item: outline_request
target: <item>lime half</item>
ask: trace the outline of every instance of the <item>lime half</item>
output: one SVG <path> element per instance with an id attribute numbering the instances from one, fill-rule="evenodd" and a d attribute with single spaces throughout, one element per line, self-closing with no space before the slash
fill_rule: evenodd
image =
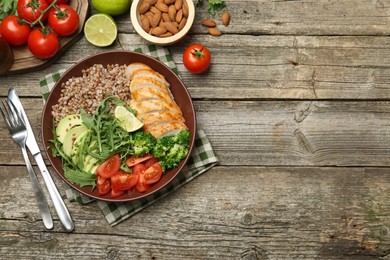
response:
<path id="1" fill-rule="evenodd" d="M 143 127 L 143 123 L 132 113 L 123 106 L 117 106 L 114 112 L 115 118 L 119 121 L 119 125 L 124 129 L 129 132 L 133 132 Z"/>
<path id="2" fill-rule="evenodd" d="M 94 15 L 93 15 L 86 21 L 84 29 L 84 33 L 88 41 L 92 44 L 99 47 L 105 47 L 111 45 L 115 40 L 117 36 L 117 30 L 118 32 L 117 26 L 113 18 L 106 14 L 99 13 Z"/>

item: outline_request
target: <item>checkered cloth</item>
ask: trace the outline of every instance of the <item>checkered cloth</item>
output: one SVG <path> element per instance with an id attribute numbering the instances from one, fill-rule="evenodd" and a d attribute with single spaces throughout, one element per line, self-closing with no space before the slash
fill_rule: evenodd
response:
<path id="1" fill-rule="evenodd" d="M 195 144 L 189 160 L 180 173 L 167 185 L 158 191 L 151 195 L 134 201 L 121 203 L 110 203 L 103 201 L 97 201 L 98 206 L 102 211 L 108 223 L 113 226 L 128 218 L 182 186 L 216 165 L 218 163 L 218 159 L 214 153 L 211 145 L 203 130 L 198 130 L 196 134 Z M 178 71 L 168 49 L 152 45 L 136 49 L 134 51 L 147 54 L 161 61 L 171 68 L 178 75 Z M 42 96 L 46 100 L 50 92 L 65 70 L 61 70 L 47 75 L 39 81 L 42 88 Z M 66 195 L 71 202 L 77 202 L 81 204 L 85 204 L 94 201 L 94 199 L 79 193 L 64 183 Z"/>

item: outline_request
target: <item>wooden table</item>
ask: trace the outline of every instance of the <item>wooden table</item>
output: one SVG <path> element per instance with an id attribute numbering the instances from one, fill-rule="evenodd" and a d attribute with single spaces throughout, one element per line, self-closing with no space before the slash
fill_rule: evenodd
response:
<path id="1" fill-rule="evenodd" d="M 197 8 L 196 21 L 189 36 L 184 41 L 169 47 L 183 80 L 191 93 L 196 109 L 199 127 L 207 134 L 220 160 L 220 164 L 180 189 L 115 227 L 109 227 L 95 203 L 85 206 L 67 202 L 77 227 L 71 235 L 63 231 L 53 209 L 55 225 L 54 231 L 44 231 L 19 148 L 11 139 L 2 123 L 0 126 L 0 258 L 13 259 L 77 259 L 211 259 L 390 259 L 390 37 L 390 2 L 386 0 L 335 0 L 283 1 L 269 0 L 227 1 L 227 9 L 231 14 L 231 24 L 225 28 L 220 22 L 220 11 L 215 18 L 224 34 L 220 37 L 209 36 L 199 22 L 209 17 L 206 4 Z M 131 50 L 145 44 L 135 32 L 126 14 L 116 18 L 120 33 L 114 45 L 105 49 L 93 47 L 83 37 L 49 68 L 16 76 L 0 77 L 0 96 L 4 98 L 9 87 L 15 87 L 21 96 L 37 136 L 39 135 L 42 101 L 40 95 L 39 79 L 46 74 L 70 66 L 82 58 L 98 52 L 117 49 Z M 213 55 L 212 68 L 206 73 L 199 76 L 188 74 L 180 58 L 187 45 L 197 42 L 204 43 Z M 53 177 L 60 188 L 62 182 L 53 171 Z"/>

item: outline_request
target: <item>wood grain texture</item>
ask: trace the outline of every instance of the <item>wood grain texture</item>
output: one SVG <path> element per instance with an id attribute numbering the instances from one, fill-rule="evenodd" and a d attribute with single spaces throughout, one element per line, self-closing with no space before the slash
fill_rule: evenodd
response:
<path id="1" fill-rule="evenodd" d="M 208 136 L 220 160 L 220 164 L 181 188 L 115 227 L 108 226 L 95 202 L 84 206 L 67 202 L 77 227 L 72 234 L 64 234 L 54 210 L 55 230 L 48 232 L 44 231 L 19 149 L 9 137 L 4 127 L 0 124 L 0 251 L 1 259 L 69 259 L 281 259 L 390 259 L 390 184 L 389 180 L 390 150 L 390 97 L 389 93 L 390 73 L 390 2 L 383 0 L 269 0 L 229 1 L 226 8 L 231 13 L 231 23 L 227 28 L 220 24 L 219 15 L 212 17 L 207 13 L 207 1 L 201 6 L 196 7 L 196 19 L 190 34 L 182 42 L 168 47 L 183 79 L 193 98 L 199 126 Z M 48 73 L 69 67 L 82 58 L 100 52 L 117 49 L 131 50 L 146 43 L 134 31 L 127 13 L 116 18 L 119 30 L 117 41 L 111 46 L 103 49 L 92 46 L 83 38 L 69 48 L 49 67 L 39 71 L 0 77 L 0 97 L 4 97 L 9 87 L 16 87 L 39 140 L 42 103 L 38 80 Z M 210 70 L 202 75 L 192 75 L 184 68 L 181 55 L 188 44 L 201 42 L 210 49 L 213 56 Z M 199 21 L 213 17 L 224 34 L 220 37 L 210 37 Z M 64 196 L 61 179 L 50 169 L 55 181 Z"/>
<path id="2" fill-rule="evenodd" d="M 14 63 L 6 74 L 15 74 L 39 70 L 43 68 L 47 67 L 51 64 L 57 59 L 62 56 L 66 49 L 79 40 L 83 35 L 83 26 L 88 16 L 89 4 L 88 0 L 73 0 L 68 3 L 78 14 L 80 19 L 79 26 L 75 33 L 70 36 L 60 38 L 60 49 L 54 57 L 50 59 L 40 59 L 36 57 L 31 53 L 26 45 L 18 47 L 13 47 L 14 59 Z"/>
<path id="3" fill-rule="evenodd" d="M 390 189 L 388 170 L 375 168 L 309 168 L 225 167 L 216 167 L 173 193 L 132 217 L 130 221 L 126 221 L 113 228 L 108 226 L 94 203 L 83 207 L 75 203 L 67 203 L 76 221 L 76 231 L 71 234 L 65 234 L 59 229 L 57 218 L 54 232 L 42 232 L 42 226 L 30 190 L 28 178 L 21 167 L 0 167 L 2 174 L 0 201 L 7 202 L 0 209 L 0 253 L 4 256 L 10 256 L 22 259 L 37 257 L 44 259 L 68 257 L 86 259 L 96 258 L 123 259 L 127 258 L 158 259 L 232 259 L 314 259 L 372 259 L 386 256 L 390 251 L 390 217 L 388 196 Z M 15 185 L 22 191 L 18 194 L 13 192 Z"/>

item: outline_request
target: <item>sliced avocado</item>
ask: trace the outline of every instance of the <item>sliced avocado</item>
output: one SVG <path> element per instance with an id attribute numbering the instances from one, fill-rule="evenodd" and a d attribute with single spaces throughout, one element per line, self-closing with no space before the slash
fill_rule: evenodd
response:
<path id="1" fill-rule="evenodd" d="M 84 160 L 84 164 L 83 171 L 84 171 L 91 173 L 95 173 L 91 171 L 93 170 L 92 169 L 96 166 L 97 166 L 98 159 L 95 158 L 89 155 L 87 155 Z"/>
<path id="2" fill-rule="evenodd" d="M 84 125 L 78 125 L 80 126 L 75 126 L 68 131 L 65 135 L 65 137 L 63 143 L 63 149 L 65 154 L 69 156 L 73 155 L 72 154 L 73 145 L 76 140 L 80 135 L 88 130 L 88 128 Z"/>
<path id="3" fill-rule="evenodd" d="M 79 160 L 78 150 L 80 146 L 84 144 L 88 131 L 83 131 L 85 132 L 80 133 L 76 139 L 75 140 L 73 144 L 70 153 L 69 157 L 70 155 L 72 158 L 72 160 L 74 164 L 78 164 Z"/>
<path id="4" fill-rule="evenodd" d="M 60 120 L 56 129 L 56 134 L 58 138 L 58 140 L 62 143 L 64 143 L 65 136 L 74 126 L 83 124 L 82 123 L 82 120 L 80 114 L 73 114 L 66 116 Z"/>

